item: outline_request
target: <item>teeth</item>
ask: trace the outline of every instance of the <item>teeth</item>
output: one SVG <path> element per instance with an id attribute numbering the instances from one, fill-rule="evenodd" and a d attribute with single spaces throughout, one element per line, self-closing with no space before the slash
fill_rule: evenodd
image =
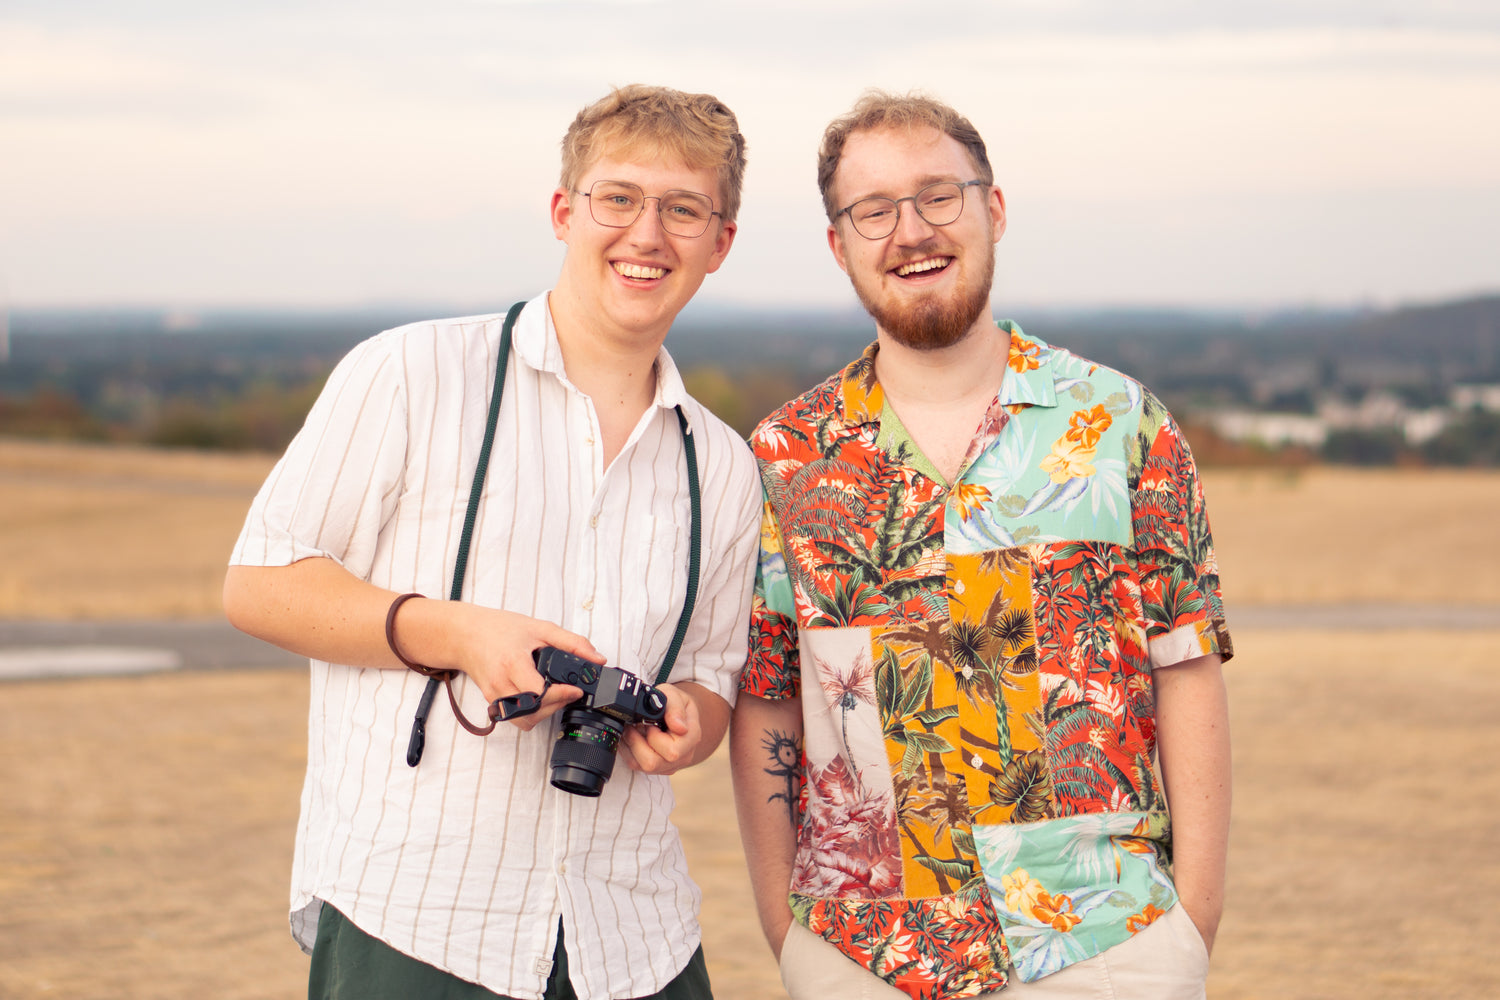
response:
<path id="1" fill-rule="evenodd" d="M 667 272 L 665 268 L 655 267 L 649 267 L 641 265 L 623 262 L 616 262 L 612 265 L 616 271 L 623 276 L 640 279 L 658 279 L 664 277 Z"/>
<path id="2" fill-rule="evenodd" d="M 913 262 L 901 266 L 896 269 L 896 273 L 901 276 L 906 276 L 944 267 L 950 262 L 952 258 L 936 257 Z"/>

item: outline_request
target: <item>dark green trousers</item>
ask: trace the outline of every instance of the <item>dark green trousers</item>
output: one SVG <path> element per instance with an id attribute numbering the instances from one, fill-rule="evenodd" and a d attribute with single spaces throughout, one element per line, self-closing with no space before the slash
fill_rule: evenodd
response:
<path id="1" fill-rule="evenodd" d="M 309 1000 L 509 1000 L 500 995 L 401 953 L 359 929 L 335 908 L 325 903 L 322 907 L 309 975 Z M 641 1000 L 713 1000 L 702 949 L 700 945 L 685 969 L 661 991 Z M 566 957 L 560 925 L 553 966 L 546 985 L 545 1000 L 578 1000 L 568 978 Z"/>

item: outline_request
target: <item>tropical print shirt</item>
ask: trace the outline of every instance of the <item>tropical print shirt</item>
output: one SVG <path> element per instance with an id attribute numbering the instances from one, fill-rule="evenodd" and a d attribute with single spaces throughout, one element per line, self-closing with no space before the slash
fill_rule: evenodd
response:
<path id="1" fill-rule="evenodd" d="M 1209 654 L 1232 655 L 1202 492 L 1188 446 L 1161 403 L 1138 383 L 1001 323 L 1011 340 L 1007 374 L 950 488 L 914 445 L 875 380 L 876 344 L 851 366 L 768 417 L 752 435 L 766 496 L 749 659 L 740 690 L 772 700 L 802 695 L 804 774 L 791 902 L 796 919 L 893 985 L 918 998 L 967 997 L 1003 987 L 1011 969 L 1028 982 L 1109 948 L 1148 925 L 1173 905 L 1168 814 L 1152 764 L 1155 746 L 1152 668 Z"/>

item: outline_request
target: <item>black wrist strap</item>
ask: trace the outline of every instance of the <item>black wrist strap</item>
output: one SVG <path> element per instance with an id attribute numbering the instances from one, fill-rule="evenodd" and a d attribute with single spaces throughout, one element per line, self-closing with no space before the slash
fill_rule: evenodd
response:
<path id="1" fill-rule="evenodd" d="M 517 302 L 508 311 L 503 326 L 485 432 L 472 486 L 457 553 L 449 599 L 456 601 L 461 599 L 473 529 L 476 521 L 496 429 L 511 348 L 513 327 L 525 303 Z M 686 595 L 674 636 L 655 681 L 658 685 L 666 682 L 678 656 L 695 605 L 700 573 L 701 523 L 701 492 L 694 440 L 682 407 L 675 408 L 684 447 L 691 509 L 689 567 Z M 430 673 L 414 719 L 406 757 L 408 765 L 414 767 L 420 763 L 425 746 L 425 727 L 439 684 L 446 684 L 451 704 L 458 719 L 469 731 L 484 735 L 493 730 L 495 723 L 492 711 L 490 727 L 481 730 L 468 723 L 460 711 L 451 685 L 458 671 L 435 671 Z"/>

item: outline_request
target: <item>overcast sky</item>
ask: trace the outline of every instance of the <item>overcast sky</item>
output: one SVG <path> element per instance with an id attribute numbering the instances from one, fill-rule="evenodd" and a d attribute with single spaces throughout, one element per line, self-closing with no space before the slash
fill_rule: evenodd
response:
<path id="1" fill-rule="evenodd" d="M 562 256 L 546 219 L 561 134 L 576 111 L 615 84 L 646 82 L 717 94 L 737 112 L 751 149 L 739 239 L 723 269 L 705 283 L 703 297 L 724 304 L 840 305 L 854 300 L 828 252 L 813 168 L 821 128 L 868 87 L 923 90 L 960 108 L 984 133 L 1011 215 L 998 260 L 996 300 L 1022 306 L 1183 305 L 1261 307 L 1406 303 L 1500 289 L 1500 5 L 1490 0 L 1210 0 L 946 2 L 609 2 L 470 0 L 288 2 L 0 0 L 0 299 L 14 305 L 348 305 L 419 302 L 488 309 L 549 286 Z"/>

